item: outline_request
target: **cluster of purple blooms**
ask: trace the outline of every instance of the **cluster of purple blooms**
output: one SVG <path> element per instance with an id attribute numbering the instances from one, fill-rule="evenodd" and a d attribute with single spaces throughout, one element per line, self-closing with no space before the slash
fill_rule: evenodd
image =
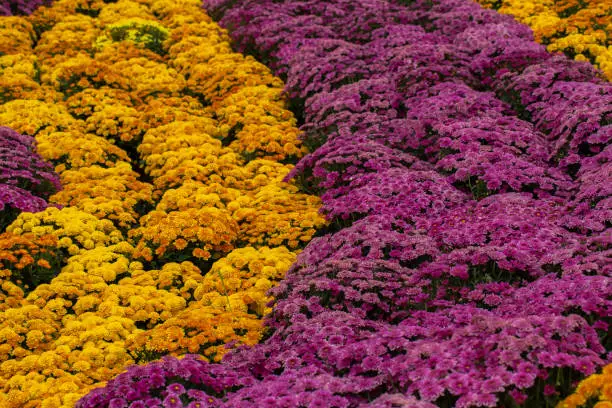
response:
<path id="1" fill-rule="evenodd" d="M 52 165 L 44 161 L 35 151 L 35 140 L 30 136 L 20 134 L 9 128 L 0 126 L 0 232 L 22 211 L 35 212 L 44 210 L 48 206 L 47 198 L 61 188 L 59 177 L 54 171 Z"/>
<path id="2" fill-rule="evenodd" d="M 318 148 L 300 161 L 291 174 L 307 190 L 319 193 L 334 231 L 311 241 L 278 287 L 271 291 L 276 303 L 266 322 L 271 335 L 259 345 L 230 352 L 220 364 L 208 364 L 191 355 L 133 368 L 80 400 L 78 408 L 164 406 L 227 407 L 443 407 L 554 406 L 578 381 L 611 360 L 609 335 L 612 300 L 610 295 L 612 194 L 612 85 L 601 80 L 591 66 L 546 53 L 534 40 L 529 29 L 504 16 L 464 0 L 425 0 L 388 2 L 381 0 L 212 0 L 204 5 L 229 30 L 240 50 L 257 56 L 285 77 L 293 105 L 301 109 L 305 142 Z"/>
<path id="3" fill-rule="evenodd" d="M 0 16 L 24 15 L 28 15 L 35 11 L 39 7 L 43 5 L 47 5 L 51 3 L 51 0 L 0 0 Z"/>

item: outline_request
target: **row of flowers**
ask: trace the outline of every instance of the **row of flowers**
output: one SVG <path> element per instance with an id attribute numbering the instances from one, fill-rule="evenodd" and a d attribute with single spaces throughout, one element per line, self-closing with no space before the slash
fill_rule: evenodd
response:
<path id="1" fill-rule="evenodd" d="M 271 291 L 276 303 L 266 323 L 275 332 L 258 346 L 241 348 L 226 355 L 221 364 L 210 364 L 193 355 L 134 367 L 78 402 L 78 407 L 144 407 L 203 399 L 206 406 L 249 407 L 375 406 L 384 407 L 554 406 L 569 394 L 578 381 L 610 362 L 609 225 L 611 212 L 609 188 L 598 181 L 610 179 L 610 104 L 612 88 L 588 65 L 550 54 L 533 41 L 529 30 L 507 17 L 470 3 L 442 0 L 396 4 L 383 1 L 219 1 L 205 2 L 205 7 L 229 29 L 239 49 L 259 57 L 286 78 L 294 109 L 304 120 L 305 143 L 317 150 L 303 158 L 290 174 L 307 190 L 321 194 L 331 233 L 311 240 L 279 286 Z M 609 389 L 597 374 L 584 382 L 566 406 L 609 401 Z"/>
<path id="2" fill-rule="evenodd" d="M 326 222 L 318 212 L 321 201 L 283 180 L 306 150 L 297 137 L 296 120 L 287 108 L 282 81 L 254 59 L 232 52 L 227 34 L 193 1 L 85 1 L 60 0 L 25 17 L 0 17 L 0 123 L 10 128 L 2 132 L 30 148 L 34 136 L 39 155 L 54 164 L 63 189 L 48 198 L 54 206 L 39 212 L 22 212 L 0 236 L 0 404 L 4 407 L 73 407 L 81 396 L 125 370 L 130 364 L 143 363 L 163 356 L 195 353 L 217 362 L 231 346 L 257 343 L 265 333 L 261 318 L 270 311 L 268 290 L 279 283 L 301 249 Z M 40 177 L 51 171 L 32 158 L 29 172 Z"/>
<path id="3" fill-rule="evenodd" d="M 479 3 L 503 13 L 512 15 L 519 21 L 529 26 L 533 29 L 537 41 L 546 45 L 548 50 L 552 52 L 561 51 L 574 58 L 581 61 L 589 61 L 600 68 L 604 72 L 608 79 L 612 79 L 612 15 L 610 11 L 610 4 L 605 0 L 572 0 L 551 2 L 540 0 L 478 0 Z"/>
<path id="4" fill-rule="evenodd" d="M 589 61 L 602 70 L 608 78 L 612 80 L 612 52 L 611 48 L 612 22 L 612 16 L 609 11 L 610 7 L 607 0 L 572 0 L 553 2 L 541 0 L 477 0 L 483 6 L 494 9 L 501 13 L 511 15 L 519 21 L 529 26 L 534 32 L 537 41 L 547 46 L 548 51 L 553 52 L 560 51 L 579 61 Z M 41 5 L 50 2 L 41 0 L 1 0 L 0 5 L 0 15 L 29 14 Z"/>

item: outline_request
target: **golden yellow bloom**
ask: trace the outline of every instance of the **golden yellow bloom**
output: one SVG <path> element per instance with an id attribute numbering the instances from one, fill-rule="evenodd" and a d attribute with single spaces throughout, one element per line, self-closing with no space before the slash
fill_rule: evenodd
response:
<path id="1" fill-rule="evenodd" d="M 296 187 L 282 182 L 273 184 L 269 184 L 256 193 L 251 201 L 243 204 L 233 215 L 241 226 L 240 239 L 245 241 L 252 245 L 259 246 L 263 245 L 272 246 L 286 245 L 293 249 L 299 246 L 299 241 L 308 242 L 317 230 L 326 224 L 326 220 L 318 211 L 320 200 L 316 197 L 300 193 Z"/>
<path id="2" fill-rule="evenodd" d="M 216 122 L 209 118 L 202 117 L 188 121 L 178 121 L 147 131 L 138 149 L 138 151 L 146 162 L 156 163 L 160 161 L 162 155 L 166 154 L 168 158 L 179 153 L 180 150 L 191 147 L 196 148 L 206 149 L 211 152 L 207 155 L 220 154 L 222 146 L 221 142 L 215 138 L 217 134 Z"/>
<path id="3" fill-rule="evenodd" d="M 199 353 L 211 361 L 219 361 L 228 349 L 222 345 L 233 341 L 237 345 L 253 345 L 257 343 L 263 334 L 263 326 L 261 320 L 251 314 L 235 311 L 227 311 L 194 303 L 192 306 L 172 318 L 150 330 L 139 334 L 129 339 L 126 344 L 134 357 L 141 361 L 147 361 L 145 352 L 154 353 L 158 355 L 173 355 L 178 356 L 188 353 Z"/>
<path id="4" fill-rule="evenodd" d="M 144 97 L 160 93 L 172 96 L 178 95 L 185 87 L 185 79 L 174 69 L 165 64 L 156 62 L 146 58 L 130 59 L 130 60 L 118 62 L 112 65 L 113 72 L 120 72 L 126 77 L 130 79 L 130 90 L 140 97 Z"/>
<path id="5" fill-rule="evenodd" d="M 104 167 L 111 167 L 123 163 L 129 163 L 130 160 L 125 151 L 119 148 L 109 141 L 102 137 L 87 133 L 77 131 L 69 132 L 54 132 L 47 135 L 37 137 L 37 150 L 42 157 L 56 164 L 56 172 L 58 167 L 62 166 L 60 173 L 65 170 L 76 169 L 98 165 Z"/>
<path id="6" fill-rule="evenodd" d="M 268 68 L 263 65 L 250 56 L 245 57 L 239 54 L 222 54 L 214 55 L 207 63 L 202 63 L 194 65 L 186 69 L 184 73 L 189 73 L 189 78 L 186 85 L 190 91 L 203 96 L 212 102 L 221 100 L 242 88 L 248 86 L 266 85 L 266 86 L 282 88 L 283 85 L 279 78 L 272 76 Z"/>
<path id="7" fill-rule="evenodd" d="M 81 246 L 89 240 L 92 240 L 96 246 L 105 245 L 121 242 L 123 239 L 121 232 L 116 229 L 111 221 L 106 219 L 100 220 L 91 215 L 71 207 L 67 207 L 60 210 L 54 207 L 49 207 L 44 211 L 33 214 L 26 214 L 22 213 L 12 224 L 7 227 L 7 232 L 13 232 L 22 225 L 28 218 L 36 219 L 39 224 L 31 229 L 32 235 L 39 237 L 50 234 L 56 236 L 61 243 L 62 238 L 70 238 L 72 243 L 80 250 L 85 248 Z"/>
<path id="8" fill-rule="evenodd" d="M 93 43 L 98 35 L 99 31 L 93 18 L 82 14 L 74 14 L 66 17 L 56 24 L 49 30 L 42 33 L 34 51 L 41 58 L 49 59 L 53 57 L 53 61 L 60 61 L 74 56 L 83 51 L 87 52 L 92 50 Z"/>
<path id="9" fill-rule="evenodd" d="M 234 248 L 233 244 L 238 232 L 238 225 L 225 210 L 214 208 L 203 208 L 201 209 L 191 209 L 184 211 L 175 211 L 167 213 L 162 211 L 153 211 L 140 218 L 141 227 L 130 231 L 129 235 L 141 247 L 146 246 L 155 251 L 160 259 L 174 260 L 180 258 L 182 253 L 190 253 L 193 247 L 213 253 L 204 259 L 213 256 L 217 258 Z M 185 240 L 189 245 L 186 249 L 180 250 L 172 244 L 179 239 Z"/>
<path id="10" fill-rule="evenodd" d="M 34 55 L 20 54 L 6 55 L 0 57 L 0 103 L 5 103 L 12 100 L 23 99 L 36 99 L 47 102 L 57 102 L 63 99 L 62 94 L 47 86 L 39 84 L 37 80 L 37 72 L 35 66 L 36 57 Z"/>
<path id="11" fill-rule="evenodd" d="M 96 60 L 87 54 L 83 53 L 79 53 L 58 63 L 50 62 L 50 65 L 43 65 L 41 73 L 41 82 L 54 87 L 69 96 L 80 92 L 90 87 L 109 86 L 129 91 L 131 88 L 130 78 L 123 73 L 113 67 L 103 62 Z"/>
<path id="12" fill-rule="evenodd" d="M 162 55 L 165 51 L 162 45 L 170 33 L 165 27 L 153 19 L 135 18 L 128 18 L 105 25 L 105 35 L 96 39 L 96 46 L 101 48 L 101 45 L 113 41 L 117 42 L 124 41 L 128 41 Z"/>
<path id="13" fill-rule="evenodd" d="M 210 17 L 203 12 L 201 5 L 197 0 L 152 0 L 150 3 L 151 10 L 163 19 L 176 14 L 183 16 L 194 16 L 199 19 L 208 22 L 212 21 Z"/>
<path id="14" fill-rule="evenodd" d="M 77 170 L 67 170 L 61 173 L 62 190 L 50 198 L 51 202 L 78 208 L 101 219 L 108 219 L 114 221 L 118 226 L 123 227 L 134 224 L 139 217 L 137 206 L 146 203 L 152 204 L 152 186 L 137 180 L 138 176 L 128 163 L 122 162 L 113 167 L 105 168 L 97 166 L 84 167 Z"/>
<path id="15" fill-rule="evenodd" d="M 148 123 L 150 129 L 156 128 L 176 122 L 198 122 L 201 118 L 210 116 L 205 110 L 201 102 L 196 98 L 189 96 L 173 96 L 157 95 L 147 97 L 144 105 L 141 106 L 142 112 L 142 120 Z M 217 132 L 216 125 L 212 120 L 206 128 L 213 133 Z"/>
<path id="16" fill-rule="evenodd" d="M 599 408 L 608 408 L 612 407 L 612 364 L 608 364 L 603 369 L 601 374 L 594 374 L 588 377 L 579 383 L 574 393 L 559 403 L 556 408 L 574 408 L 581 407 L 591 398 L 597 398 L 598 402 L 593 406 Z"/>
<path id="17" fill-rule="evenodd" d="M 155 20 L 155 17 L 147 6 L 136 1 L 124 0 L 119 2 L 107 4 L 103 7 L 98 17 L 99 24 L 106 25 L 115 23 L 120 20 L 130 18 L 139 18 L 149 20 Z"/>
<path id="18" fill-rule="evenodd" d="M 0 123 L 13 129 L 20 133 L 24 133 L 30 135 L 34 135 L 38 133 L 46 134 L 58 131 L 73 129 L 75 130 L 82 129 L 83 123 L 73 118 L 70 114 L 64 107 L 60 105 L 33 100 L 16 100 L 0 105 Z"/>
<path id="19" fill-rule="evenodd" d="M 295 260 L 296 254 L 283 247 L 268 248 L 264 247 L 257 249 L 250 247 L 245 247 L 233 251 L 225 257 L 214 263 L 211 269 L 206 275 L 203 280 L 196 288 L 194 293 L 195 299 L 202 300 L 214 293 L 227 297 L 236 294 L 241 295 L 243 302 L 250 312 L 262 316 L 269 311 L 266 305 L 272 299 L 266 295 L 267 290 L 278 283 Z"/>
<path id="20" fill-rule="evenodd" d="M 158 210 L 169 212 L 172 211 L 183 211 L 192 208 L 217 207 L 215 208 L 224 209 L 242 196 L 240 190 L 225 187 L 218 183 L 205 184 L 192 180 L 188 180 L 179 187 L 167 190 L 162 197 L 157 207 Z"/>
<path id="21" fill-rule="evenodd" d="M 28 54 L 32 52 L 32 47 L 36 38 L 34 30 L 31 23 L 24 17 L 14 16 L 0 18 L 0 55 L 9 54 L 19 54 L 21 53 Z"/>

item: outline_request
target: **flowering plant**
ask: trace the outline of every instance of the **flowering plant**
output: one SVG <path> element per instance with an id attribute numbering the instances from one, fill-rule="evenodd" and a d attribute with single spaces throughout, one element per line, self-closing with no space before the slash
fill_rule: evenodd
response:
<path id="1" fill-rule="evenodd" d="M 47 201 L 51 195 L 61 188 L 58 176 L 49 164 L 44 161 L 35 151 L 35 142 L 32 137 L 20 134 L 6 127 L 0 127 L 0 168 L 1 172 L 0 181 L 0 229 L 4 229 L 22 211 L 36 212 L 47 208 Z"/>

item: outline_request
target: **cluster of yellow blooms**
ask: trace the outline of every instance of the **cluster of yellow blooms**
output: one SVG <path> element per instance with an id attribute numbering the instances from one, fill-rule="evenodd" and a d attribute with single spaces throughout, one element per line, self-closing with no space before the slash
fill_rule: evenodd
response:
<path id="1" fill-rule="evenodd" d="M 575 408 L 591 406 L 595 408 L 612 408 L 612 364 L 609 364 L 603 368 L 602 374 L 594 374 L 581 381 L 577 387 L 574 393 L 558 404 L 557 408 Z"/>
<path id="2" fill-rule="evenodd" d="M 227 350 L 226 344 L 255 344 L 263 335 L 262 317 L 269 312 L 267 291 L 283 277 L 301 248 L 326 221 L 318 212 L 321 201 L 282 181 L 293 165 L 283 163 L 300 158 L 306 151 L 298 139 L 295 117 L 288 111 L 281 81 L 262 65 L 231 50 L 228 35 L 203 12 L 199 0 L 58 0 L 50 7 L 42 7 L 29 17 L 0 17 L 0 124 L 36 137 L 39 154 L 54 164 L 64 188 L 49 200 L 57 205 L 37 214 L 23 213 L 0 236 L 0 406 L 10 408 L 38 407 L 45 408 L 73 407 L 79 397 L 125 370 L 127 366 L 171 354 L 197 353 L 217 362 Z"/>
<path id="3" fill-rule="evenodd" d="M 536 40 L 546 45 L 548 50 L 552 52 L 561 51 L 578 60 L 589 61 L 601 69 L 606 77 L 612 81 L 612 3 L 608 0 L 514 0 L 476 0 L 487 7 L 495 8 L 501 13 L 513 15 L 517 20 L 529 26 L 533 29 Z"/>
<path id="4" fill-rule="evenodd" d="M 53 235 L 36 236 L 32 234 L 24 234 L 2 233 L 0 237 L 0 312 L 8 308 L 18 306 L 24 295 L 24 289 L 28 290 L 53 274 L 53 269 L 58 267 L 56 263 L 59 255 L 55 253 L 58 247 L 57 237 Z"/>
<path id="5" fill-rule="evenodd" d="M 233 251 L 224 258 L 216 262 L 206 276 L 194 288 L 193 295 L 197 302 L 161 324 L 128 340 L 127 346 L 135 355 L 156 356 L 167 354 L 179 355 L 187 353 L 199 353 L 214 361 L 218 361 L 226 351 L 225 344 L 236 342 L 247 344 L 255 344 L 262 335 L 260 318 L 271 311 L 267 304 L 273 299 L 265 293 L 282 278 L 285 272 L 294 261 L 296 254 L 283 247 L 270 248 L 266 247 L 257 248 L 245 247 Z"/>

